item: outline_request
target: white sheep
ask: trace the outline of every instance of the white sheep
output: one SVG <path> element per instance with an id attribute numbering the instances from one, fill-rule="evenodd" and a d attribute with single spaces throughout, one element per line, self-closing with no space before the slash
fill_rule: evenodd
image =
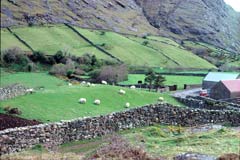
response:
<path id="1" fill-rule="evenodd" d="M 132 85 L 134 86 L 130 86 L 130 89 L 136 89 L 136 86 Z"/>
<path id="2" fill-rule="evenodd" d="M 163 102 L 164 100 L 164 98 L 163 97 L 160 97 L 159 96 L 158 101 Z"/>
<path id="3" fill-rule="evenodd" d="M 26 90 L 26 92 L 32 94 L 34 91 L 34 89 L 32 88 L 30 88 Z"/>
<path id="4" fill-rule="evenodd" d="M 95 84 L 91 84 L 92 88 L 93 87 L 97 86 Z"/>
<path id="5" fill-rule="evenodd" d="M 102 80 L 101 83 L 105 85 L 109 84 L 107 82 L 107 81 Z"/>
<path id="6" fill-rule="evenodd" d="M 97 98 L 94 102 L 95 105 L 100 105 L 101 103 L 102 102 L 98 99 Z"/>
<path id="7" fill-rule="evenodd" d="M 130 103 L 128 101 L 125 105 L 126 108 L 129 108 L 130 107 Z"/>
<path id="8" fill-rule="evenodd" d="M 91 83 L 89 82 L 87 82 L 87 87 L 90 87 L 91 85 Z"/>
<path id="9" fill-rule="evenodd" d="M 87 100 L 86 98 L 80 98 L 79 101 L 79 103 L 84 104 L 88 101 Z"/>
<path id="10" fill-rule="evenodd" d="M 84 85 L 87 83 L 84 81 L 82 81 L 81 84 Z"/>
<path id="11" fill-rule="evenodd" d="M 119 94 L 123 95 L 126 94 L 126 91 L 125 91 L 121 89 L 119 90 Z"/>
<path id="12" fill-rule="evenodd" d="M 68 83 L 68 86 L 72 86 L 72 83 Z"/>

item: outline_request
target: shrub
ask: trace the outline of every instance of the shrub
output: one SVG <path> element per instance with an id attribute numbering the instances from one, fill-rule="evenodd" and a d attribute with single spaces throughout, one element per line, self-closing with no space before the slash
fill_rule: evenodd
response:
<path id="1" fill-rule="evenodd" d="M 8 64 L 15 63 L 22 64 L 20 63 L 25 63 L 26 61 L 28 62 L 29 60 L 27 56 L 25 55 L 24 50 L 23 52 L 20 48 L 16 47 L 13 47 L 15 48 L 6 49 L 8 50 L 3 51 L 2 55 L 3 59 L 4 62 Z"/>
<path id="2" fill-rule="evenodd" d="M 107 139 L 107 144 L 98 149 L 89 159 L 89 160 L 96 159 L 109 159 L 124 160 L 128 159 L 135 160 L 160 160 L 163 158 L 153 158 L 148 155 L 144 150 L 142 147 L 136 147 L 130 144 L 128 141 L 121 137 L 117 136 L 112 136 L 111 138 Z"/>
<path id="3" fill-rule="evenodd" d="M 6 112 L 9 114 L 15 114 L 19 115 L 23 113 L 17 108 L 11 108 Z"/>
<path id="4" fill-rule="evenodd" d="M 26 71 L 28 69 L 28 65 L 31 61 L 20 48 L 14 47 L 15 48 L 11 48 L 6 50 L 2 52 L 2 56 L 1 59 L 2 63 L 1 65 L 6 67 L 10 67 L 15 70 L 20 71 Z"/>
<path id="5" fill-rule="evenodd" d="M 48 63 L 48 58 L 44 55 L 45 54 L 39 51 L 36 52 L 33 52 L 33 56 L 32 54 L 31 59 L 33 62 Z"/>
<path id="6" fill-rule="evenodd" d="M 64 58 L 65 58 L 63 52 L 62 51 L 58 51 L 53 57 L 56 62 L 57 63 L 61 63 Z"/>
<path id="7" fill-rule="evenodd" d="M 53 65 L 53 66 L 49 72 L 50 74 L 57 75 L 66 75 L 67 70 L 66 69 L 65 65 L 63 64 L 57 64 Z"/>
<path id="8" fill-rule="evenodd" d="M 142 45 L 146 46 L 150 43 L 148 41 L 144 41 L 143 40 Z"/>
<path id="9" fill-rule="evenodd" d="M 90 78 L 97 80 L 95 81 L 102 82 L 100 81 L 104 80 L 111 83 L 115 83 L 126 80 L 128 77 L 128 73 L 127 66 L 125 65 L 120 65 L 116 66 L 105 66 L 101 68 L 99 73 L 97 74 L 99 75 L 93 75 L 97 77 L 95 78 L 96 77 L 92 77 Z"/>
<path id="10" fill-rule="evenodd" d="M 54 75 L 58 75 L 69 76 L 73 73 L 74 73 L 75 69 L 75 65 L 73 61 L 70 59 L 68 59 L 66 63 L 67 64 L 61 64 L 63 63 L 53 65 L 53 66 L 50 71 L 49 73 Z"/>

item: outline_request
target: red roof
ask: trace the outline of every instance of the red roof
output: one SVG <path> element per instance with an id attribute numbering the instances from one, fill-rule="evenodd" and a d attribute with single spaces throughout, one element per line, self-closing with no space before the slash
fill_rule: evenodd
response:
<path id="1" fill-rule="evenodd" d="M 227 87 L 230 92 L 240 92 L 240 79 L 236 79 L 238 80 L 229 80 L 221 81 L 226 87 L 226 89 Z"/>

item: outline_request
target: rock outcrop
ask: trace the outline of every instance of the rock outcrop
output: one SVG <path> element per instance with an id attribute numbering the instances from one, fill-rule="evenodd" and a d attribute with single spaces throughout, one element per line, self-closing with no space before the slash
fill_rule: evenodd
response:
<path id="1" fill-rule="evenodd" d="M 161 30 L 162 33 L 169 35 L 174 34 L 173 37 L 180 37 L 183 39 L 187 39 L 205 42 L 211 44 L 224 48 L 228 50 L 233 51 L 240 53 L 240 13 L 235 12 L 230 6 L 226 5 L 223 0 L 151 0 L 151 2 L 146 0 L 136 0 L 137 4 L 141 6 L 145 15 L 149 21 L 151 25 Z"/>

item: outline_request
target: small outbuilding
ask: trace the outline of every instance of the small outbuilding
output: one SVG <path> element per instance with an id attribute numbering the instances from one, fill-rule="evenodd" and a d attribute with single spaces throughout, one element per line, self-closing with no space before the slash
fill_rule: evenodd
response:
<path id="1" fill-rule="evenodd" d="M 235 80 L 240 78 L 240 73 L 235 73 L 219 72 L 209 72 L 204 79 L 202 84 L 202 88 L 205 89 L 210 89 L 218 83 L 218 82 L 228 80 Z"/>
<path id="2" fill-rule="evenodd" d="M 236 98 L 240 97 L 240 79 L 236 79 L 238 80 L 227 80 L 218 82 L 214 87 L 213 86 L 210 93 L 210 97 L 214 99 L 229 99 Z"/>

